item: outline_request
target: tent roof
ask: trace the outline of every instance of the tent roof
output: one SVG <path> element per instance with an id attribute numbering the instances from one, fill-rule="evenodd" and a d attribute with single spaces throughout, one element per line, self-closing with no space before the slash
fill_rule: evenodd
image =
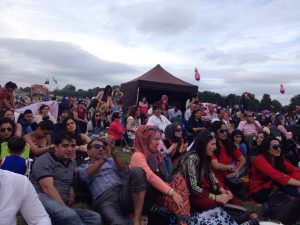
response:
<path id="1" fill-rule="evenodd" d="M 194 87 L 195 86 L 180 79 L 179 79 L 168 72 L 162 67 L 159 64 L 147 72 L 143 75 L 135 79 L 128 82 L 142 81 L 146 81 L 162 83 L 171 84 Z"/>

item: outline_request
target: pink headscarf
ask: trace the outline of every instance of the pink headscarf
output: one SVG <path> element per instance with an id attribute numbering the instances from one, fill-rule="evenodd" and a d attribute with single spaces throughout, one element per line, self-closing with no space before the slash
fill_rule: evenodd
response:
<path id="1" fill-rule="evenodd" d="M 135 138 L 133 146 L 134 151 L 138 151 L 144 154 L 147 160 L 148 160 L 148 153 L 150 152 L 153 154 L 155 154 L 159 164 L 160 163 L 162 162 L 162 156 L 159 150 L 157 150 L 157 152 L 150 151 L 149 147 L 150 141 L 150 139 L 157 133 L 161 131 L 155 129 L 153 125 L 142 125 L 138 127 L 135 133 Z"/>

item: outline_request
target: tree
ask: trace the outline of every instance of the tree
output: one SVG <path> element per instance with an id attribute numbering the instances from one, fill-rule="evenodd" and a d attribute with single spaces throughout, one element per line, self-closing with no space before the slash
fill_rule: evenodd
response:
<path id="1" fill-rule="evenodd" d="M 269 94 L 264 94 L 262 98 L 262 99 L 259 104 L 259 107 L 262 111 L 263 109 L 267 109 L 271 110 L 271 106 L 272 102 Z"/>
<path id="2" fill-rule="evenodd" d="M 65 87 L 61 90 L 70 91 L 76 91 L 76 87 L 75 86 L 71 84 L 69 84 L 65 85 Z"/>
<path id="3" fill-rule="evenodd" d="M 271 101 L 271 103 L 272 111 L 276 112 L 280 112 L 282 110 L 282 106 L 280 102 L 279 101 L 274 99 L 274 100 Z"/>
<path id="4" fill-rule="evenodd" d="M 288 107 L 289 112 L 290 111 L 294 111 L 296 106 L 299 105 L 300 105 L 300 94 L 298 95 L 297 95 L 291 98 L 290 103 Z"/>
<path id="5" fill-rule="evenodd" d="M 223 107 L 227 106 L 226 105 L 225 102 L 225 98 L 218 93 L 207 91 L 203 91 L 205 92 L 199 92 L 199 100 L 200 102 L 204 102 L 215 103 Z"/>

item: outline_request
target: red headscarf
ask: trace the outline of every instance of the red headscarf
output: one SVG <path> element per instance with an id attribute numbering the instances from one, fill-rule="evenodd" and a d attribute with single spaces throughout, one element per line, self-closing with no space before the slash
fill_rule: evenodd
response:
<path id="1" fill-rule="evenodd" d="M 135 133 L 135 138 L 133 146 L 134 151 L 138 151 L 144 154 L 147 160 L 148 160 L 148 153 L 151 153 L 155 155 L 159 164 L 160 163 L 162 162 L 162 156 L 159 150 L 158 149 L 155 153 L 154 151 L 149 149 L 149 146 L 151 138 L 157 133 L 159 132 L 160 133 L 159 129 L 155 129 L 156 127 L 152 125 L 142 125 L 138 127 Z"/>

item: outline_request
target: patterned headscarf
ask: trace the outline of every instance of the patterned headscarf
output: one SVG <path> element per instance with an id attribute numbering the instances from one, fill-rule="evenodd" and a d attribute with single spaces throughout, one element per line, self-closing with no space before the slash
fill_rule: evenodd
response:
<path id="1" fill-rule="evenodd" d="M 157 133 L 160 132 L 158 128 L 158 127 L 151 125 L 143 125 L 139 126 L 135 133 L 135 138 L 133 146 L 134 151 L 138 151 L 144 154 L 148 162 L 150 155 L 155 155 L 158 162 L 159 163 L 163 162 L 162 161 L 162 156 L 159 150 L 157 148 L 157 151 L 155 152 L 149 148 L 150 141 L 153 136 Z"/>

